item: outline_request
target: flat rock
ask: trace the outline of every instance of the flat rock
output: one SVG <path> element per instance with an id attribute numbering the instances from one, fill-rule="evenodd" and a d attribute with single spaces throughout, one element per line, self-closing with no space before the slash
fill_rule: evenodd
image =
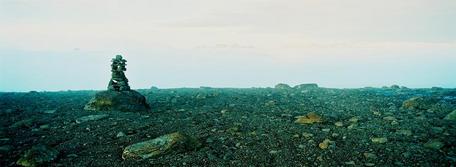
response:
<path id="1" fill-rule="evenodd" d="M 109 116 L 108 114 L 101 114 L 97 115 L 90 115 L 81 117 L 77 119 L 76 118 L 76 123 L 81 123 L 90 121 L 94 121 L 103 119 Z"/>
<path id="2" fill-rule="evenodd" d="M 444 146 L 444 143 L 440 142 L 442 141 L 436 140 L 432 140 L 428 141 L 428 142 L 424 144 L 424 147 L 432 149 L 438 150 Z"/>
<path id="3" fill-rule="evenodd" d="M 27 119 L 21 120 L 17 122 L 16 122 L 9 127 L 11 128 L 30 128 L 34 125 L 35 119 L 33 118 L 29 118 Z"/>
<path id="4" fill-rule="evenodd" d="M 43 113 L 50 114 L 52 114 L 56 112 L 55 108 L 54 110 L 47 110 L 43 111 Z"/>
<path id="5" fill-rule="evenodd" d="M 388 139 L 384 137 L 379 137 L 377 138 L 371 138 L 371 140 L 373 143 L 377 143 L 382 144 L 388 142 Z"/>
<path id="6" fill-rule="evenodd" d="M 15 164 L 27 167 L 44 166 L 48 166 L 50 162 L 54 161 L 58 156 L 59 155 L 59 151 L 51 147 L 43 145 L 38 145 L 34 146 L 30 149 L 25 151 L 21 157 Z"/>
<path id="7" fill-rule="evenodd" d="M 109 90 L 105 91 L 99 92 L 90 100 L 88 104 L 85 105 L 84 109 L 90 111 L 113 111 L 134 112 L 149 111 L 150 107 L 147 103 L 145 97 L 138 92 L 133 90 L 125 91 L 115 91 Z"/>
<path id="8" fill-rule="evenodd" d="M 298 116 L 294 118 L 296 118 L 295 123 L 302 124 L 310 124 L 322 122 L 322 118 L 320 116 L 313 112 L 308 113 L 307 115 L 303 116 Z"/>
<path id="9" fill-rule="evenodd" d="M 156 138 L 151 140 L 145 141 L 127 146 L 124 150 L 122 156 L 123 159 L 145 159 L 154 157 L 166 154 L 170 152 L 182 152 L 198 148 L 201 144 L 195 139 L 179 132 L 174 132 L 176 133 L 167 134 Z"/>

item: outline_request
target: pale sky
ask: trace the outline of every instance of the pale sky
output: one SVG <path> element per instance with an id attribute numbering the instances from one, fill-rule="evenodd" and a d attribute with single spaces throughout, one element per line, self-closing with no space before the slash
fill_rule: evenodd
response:
<path id="1" fill-rule="evenodd" d="M 370 86 L 378 87 L 395 84 L 411 87 L 430 87 L 435 86 L 456 88 L 456 0 L 450 0 L 224 0 L 168 0 L 164 1 L 148 0 L 76 0 L 72 1 L 56 0 L 0 0 L 0 91 L 38 91 L 106 89 L 110 76 L 110 59 L 120 53 L 128 60 L 127 73 L 131 87 L 136 89 L 154 86 L 161 88 L 209 86 L 214 87 L 271 87 L 278 83 L 298 84 L 303 83 L 317 83 L 322 87 L 352 88 Z"/>

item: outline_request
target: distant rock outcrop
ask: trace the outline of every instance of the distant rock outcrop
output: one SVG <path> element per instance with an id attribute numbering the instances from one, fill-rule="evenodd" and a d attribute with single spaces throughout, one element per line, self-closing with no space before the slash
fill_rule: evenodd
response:
<path id="1" fill-rule="evenodd" d="M 294 86 L 295 89 L 314 89 L 319 88 L 318 84 L 314 83 L 310 83 L 306 84 L 302 84 Z"/>
<path id="2" fill-rule="evenodd" d="M 148 111 L 150 108 L 146 101 L 145 97 L 138 92 L 130 89 L 130 87 L 128 84 L 128 80 L 123 72 L 126 71 L 126 61 L 121 55 L 117 55 L 116 58 L 113 58 L 111 67 L 112 77 L 109 83 L 107 91 L 103 91 L 96 94 L 83 109 L 93 111 L 112 111 L 112 110 L 129 112 L 142 111 Z"/>
<path id="3" fill-rule="evenodd" d="M 276 87 L 273 88 L 278 89 L 291 89 L 291 86 L 287 85 L 289 84 L 280 83 L 274 86 Z"/>

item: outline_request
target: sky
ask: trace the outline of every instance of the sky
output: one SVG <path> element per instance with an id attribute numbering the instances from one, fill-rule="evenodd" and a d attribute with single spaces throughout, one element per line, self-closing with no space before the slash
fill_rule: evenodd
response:
<path id="1" fill-rule="evenodd" d="M 128 62 L 126 74 L 133 89 L 156 87 L 165 88 L 209 86 L 214 87 L 272 87 L 279 82 L 294 85 L 304 83 L 317 83 L 323 87 L 341 88 L 378 87 L 396 84 L 413 88 L 439 87 L 456 88 L 456 1 L 452 0 L 290 0 L 149 0 L 81 0 L 73 1 L 51 0 L 0 0 L 0 91 L 23 91 L 98 90 L 106 89 L 110 76 L 110 59 L 120 53 Z"/>

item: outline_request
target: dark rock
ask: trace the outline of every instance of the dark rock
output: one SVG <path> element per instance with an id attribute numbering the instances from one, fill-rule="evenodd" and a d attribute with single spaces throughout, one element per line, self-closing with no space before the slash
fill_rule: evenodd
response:
<path id="1" fill-rule="evenodd" d="M 133 112 L 148 111 L 150 108 L 146 101 L 145 97 L 139 93 L 133 90 L 127 91 L 111 91 L 103 91 L 96 94 L 84 108 L 85 110 L 94 111 L 110 111 L 114 110 L 116 111 Z"/>
<path id="2" fill-rule="evenodd" d="M 35 146 L 34 146 L 30 149 L 25 151 L 21 158 L 16 162 L 18 166 L 19 165 L 28 167 L 43 166 L 48 166 L 45 164 L 47 164 L 53 161 L 58 157 L 59 153 L 59 151 L 51 147 L 43 145 L 37 145 Z"/>

